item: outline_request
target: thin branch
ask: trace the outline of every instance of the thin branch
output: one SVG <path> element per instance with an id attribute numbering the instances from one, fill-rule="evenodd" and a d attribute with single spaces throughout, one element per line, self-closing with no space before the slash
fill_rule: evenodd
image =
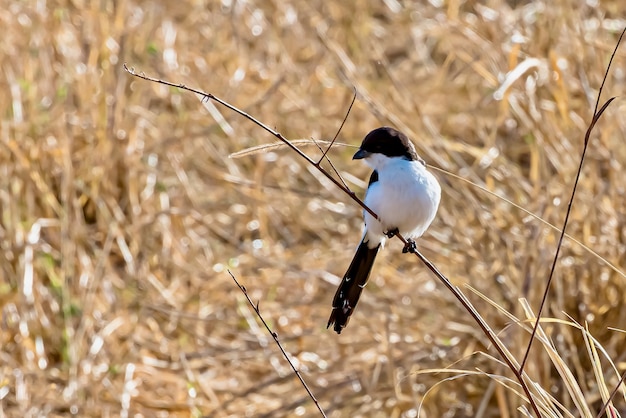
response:
<path id="1" fill-rule="evenodd" d="M 258 317 L 261 321 L 278 346 L 284 357 L 287 361 L 312 400 L 323 417 L 327 417 L 321 406 L 301 375 L 299 371 L 295 366 L 280 342 L 277 333 L 273 332 L 262 316 L 259 307 L 259 301 L 255 305 L 249 296 L 245 287 L 239 283 L 231 271 L 228 269 L 228 273 L 235 282 L 246 298 L 249 304 L 253 309 Z"/>
<path id="2" fill-rule="evenodd" d="M 333 163 L 326 155 L 327 151 L 332 147 L 335 142 L 336 136 L 330 143 L 329 147 L 324 151 L 320 145 L 319 144 L 317 140 L 313 139 L 312 139 L 315 144 L 318 148 L 323 154 L 322 159 L 321 157 L 317 164 L 319 166 L 323 158 L 325 157 L 333 171 L 337 176 L 337 177 L 346 188 L 349 189 L 349 188 L 341 175 Z"/>
<path id="3" fill-rule="evenodd" d="M 355 87 L 354 92 L 354 94 L 345 116 L 339 128 L 330 144 L 319 160 L 317 164 L 319 165 L 324 158 L 327 158 L 327 154 L 335 142 L 338 136 L 346 122 L 349 115 L 357 97 L 357 92 Z M 330 162 L 329 158 L 328 161 Z"/>
<path id="4" fill-rule="evenodd" d="M 183 84 L 176 84 L 163 80 L 147 76 L 143 72 L 137 73 L 134 68 L 130 68 L 124 63 L 123 68 L 130 74 L 136 77 L 149 81 L 178 88 L 192 92 L 202 97 L 202 100 L 212 100 L 235 112 L 254 123 L 284 143 L 302 158 L 315 167 L 332 182 L 365 210 L 372 215 L 375 219 L 379 219 L 377 215 L 360 200 L 356 196 L 354 192 L 342 184 L 303 152 L 299 148 L 294 145 L 281 134 L 242 110 L 219 98 L 212 94 L 204 92 L 200 90 L 188 87 Z"/>
<path id="5" fill-rule="evenodd" d="M 585 135 L 584 141 L 584 145 L 573 188 L 568 205 L 553 261 L 542 299 L 528 345 L 519 369 L 520 373 L 523 371 L 531 349 L 547 299 L 556 266 L 564 238 L 577 188 L 582 171 L 586 153 L 592 131 L 600 117 L 616 97 L 613 97 L 606 101 L 598 111 L 598 109 L 603 88 L 607 80 L 612 63 L 623 37 L 626 32 L 626 27 L 621 34 L 614 49 L 604 75 L 601 85 L 599 89 L 593 116 Z"/>
<path id="6" fill-rule="evenodd" d="M 596 414 L 596 418 L 600 418 L 603 414 L 608 407 L 609 409 L 609 405 L 617 393 L 619 389 L 619 387 L 623 384 L 626 379 L 626 371 L 621 377 L 621 378 L 611 393 L 609 397 L 600 409 L 597 415 Z"/>
<path id="7" fill-rule="evenodd" d="M 525 213 L 538 221 L 548 227 L 559 233 L 562 232 L 559 228 L 541 217 L 504 196 L 494 192 L 485 187 L 473 182 L 472 181 L 441 168 L 430 165 L 428 165 L 428 168 L 439 171 L 445 175 L 466 183 L 473 187 L 502 201 Z M 585 251 L 589 253 L 616 273 L 626 279 L 626 273 L 591 248 L 572 236 L 566 233 L 564 236 L 579 246 Z"/>
<path id="8" fill-rule="evenodd" d="M 515 375 L 527 397 L 530 404 L 537 417 L 541 417 L 538 407 L 524 378 L 523 370 L 516 367 L 515 360 L 511 358 L 495 334 L 462 292 L 456 287 L 426 258 L 420 253 L 416 251 L 416 256 L 425 264 L 454 295 L 477 323 L 497 351 Z M 170 82 L 149 77 L 142 73 L 137 74 L 134 69 L 129 69 L 124 63 L 124 69 L 131 75 L 150 81 L 190 91 L 199 95 L 205 100 L 213 100 L 256 124 L 283 142 L 319 171 L 365 210 L 378 220 L 377 214 L 373 211 L 348 188 L 335 179 L 330 173 L 295 146 L 282 135 L 243 111 L 211 94 L 179 84 L 175 84 Z M 406 246 L 407 241 L 401 234 L 396 235 Z M 245 293 L 245 288 L 240 287 Z"/>
<path id="9" fill-rule="evenodd" d="M 416 250 L 415 253 L 416 257 L 422 261 L 426 266 L 449 290 L 457 299 L 475 321 L 500 355 L 509 368 L 515 375 L 527 397 L 531 406 L 537 417 L 541 417 L 538 407 L 532 396 L 524 378 L 525 376 L 522 368 L 518 369 L 513 358 L 512 360 L 507 353 L 508 350 L 502 345 L 501 341 L 484 319 L 465 295 L 460 289 L 452 284 L 447 277 L 442 274 L 426 257 Z M 405 245 L 409 243 L 399 234 L 395 234 Z"/>

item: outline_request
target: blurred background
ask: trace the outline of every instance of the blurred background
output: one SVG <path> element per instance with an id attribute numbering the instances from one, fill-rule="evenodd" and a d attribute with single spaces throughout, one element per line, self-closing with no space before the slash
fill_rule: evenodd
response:
<path id="1" fill-rule="evenodd" d="M 358 97 L 344 127 L 329 156 L 352 190 L 362 197 L 370 170 L 350 157 L 367 131 L 386 124 L 407 133 L 444 188 L 439 216 L 417 246 L 454 284 L 460 286 L 517 358 L 522 358 L 529 335 L 467 286 L 522 320 L 521 297 L 538 310 L 559 232 L 511 204 L 516 204 L 554 225 L 561 227 L 600 82 L 626 17 L 621 0 L 489 1 L 220 1 L 3 1 L 0 8 L 3 40 L 0 44 L 0 307 L 0 416 L 313 417 L 320 415 L 227 272 L 229 268 L 250 294 L 330 417 L 417 417 L 430 417 L 518 417 L 521 396 L 479 372 L 514 377 L 495 359 L 484 335 L 446 289 L 413 257 L 400 255 L 401 243 L 392 239 L 382 253 L 351 322 L 340 336 L 325 328 L 335 290 L 361 237 L 361 209 L 286 147 L 230 159 L 229 154 L 276 140 L 247 119 L 185 91 L 133 78 L 121 66 L 209 92 L 242 109 L 291 139 L 331 139 L 337 132 L 356 89 Z M 545 316 L 585 324 L 620 373 L 626 368 L 625 332 L 626 187 L 625 46 L 621 46 L 602 97 L 618 96 L 593 133 L 568 229 L 572 238 L 564 241 Z M 579 384 L 594 415 L 602 403 L 580 330 L 554 321 L 544 327 Z M 534 346 L 526 369 L 532 378 L 571 411 L 573 403 L 540 343 Z M 612 388 L 618 379 L 607 359 L 602 361 L 606 382 Z M 320 150 L 310 145 L 302 149 L 315 159 Z M 446 366 L 458 371 L 430 373 Z M 622 393 L 615 403 L 626 409 Z"/>

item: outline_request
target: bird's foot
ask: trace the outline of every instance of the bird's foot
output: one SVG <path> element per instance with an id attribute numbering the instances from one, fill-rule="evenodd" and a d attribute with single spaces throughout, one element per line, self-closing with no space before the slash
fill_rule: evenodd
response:
<path id="1" fill-rule="evenodd" d="M 408 239 L 402 251 L 402 253 L 411 253 L 415 254 L 417 251 L 416 245 L 414 241 L 412 239 Z"/>
<path id="2" fill-rule="evenodd" d="M 392 238 L 398 234 L 399 232 L 398 228 L 394 228 L 394 229 L 389 230 L 383 233 L 387 236 L 387 237 L 391 239 Z"/>

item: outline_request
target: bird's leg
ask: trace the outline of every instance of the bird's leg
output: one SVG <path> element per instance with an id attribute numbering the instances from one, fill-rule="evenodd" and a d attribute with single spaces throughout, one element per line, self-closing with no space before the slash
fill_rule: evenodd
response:
<path id="1" fill-rule="evenodd" d="M 399 233 L 399 232 L 398 228 L 394 228 L 384 232 L 384 233 L 387 237 L 391 239 L 392 238 Z"/>
<path id="2" fill-rule="evenodd" d="M 416 245 L 414 241 L 412 239 L 408 239 L 402 251 L 402 253 L 411 253 L 415 254 L 417 251 Z"/>
<path id="3" fill-rule="evenodd" d="M 403 248 L 402 253 L 416 253 L 417 250 L 415 242 L 412 239 L 408 238 L 407 242 Z M 394 228 L 389 230 L 383 233 L 390 239 L 399 234 L 399 230 L 398 228 Z"/>

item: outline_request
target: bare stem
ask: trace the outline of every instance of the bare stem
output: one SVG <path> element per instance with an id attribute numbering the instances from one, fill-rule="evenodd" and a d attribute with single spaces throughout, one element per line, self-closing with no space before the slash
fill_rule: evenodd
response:
<path id="1" fill-rule="evenodd" d="M 567 209 L 561 232 L 548 279 L 536 318 L 527 348 L 519 369 L 520 373 L 523 371 L 533 343 L 548 296 L 557 262 L 559 256 L 569 219 L 579 180 L 582 170 L 590 138 L 592 131 L 602 114 L 616 97 L 612 97 L 604 103 L 602 107 L 598 110 L 602 91 L 608 77 L 609 72 L 612 63 L 626 30 L 626 27 L 622 32 L 616 44 L 605 72 L 603 80 L 599 89 L 592 119 L 585 134 L 584 145 L 577 172 L 574 183 L 573 189 L 569 200 Z"/>
<path id="2" fill-rule="evenodd" d="M 616 385 L 609 397 L 604 403 L 602 407 L 600 409 L 596 417 L 597 418 L 599 418 L 604 414 L 602 413 L 607 412 L 607 414 L 612 414 L 607 416 L 615 416 L 613 412 L 614 411 L 606 411 L 613 398 L 614 398 L 617 393 L 620 386 L 625 382 L 626 378 L 626 371 L 621 377 L 619 381 Z"/>
<path id="3" fill-rule="evenodd" d="M 249 296 L 245 287 L 239 283 L 231 271 L 228 269 L 228 273 L 235 282 L 246 298 L 249 304 L 263 324 L 278 346 L 284 357 L 287 361 L 312 400 L 323 417 L 327 417 L 321 406 L 301 375 L 299 371 L 295 366 L 280 342 L 277 333 L 272 331 L 264 319 L 260 311 L 258 303 L 255 305 Z"/>
<path id="4" fill-rule="evenodd" d="M 338 130 L 333 139 L 324 152 L 321 158 L 319 159 L 318 164 L 325 158 L 327 158 L 327 154 L 330 150 L 331 148 L 334 144 L 346 121 L 355 102 L 357 97 L 357 92 L 355 88 L 352 100 L 349 106 L 345 116 Z M 330 162 L 330 159 L 327 160 Z"/>
<path id="5" fill-rule="evenodd" d="M 200 96 L 205 100 L 212 100 L 235 112 L 254 123 L 284 143 L 302 158 L 315 167 L 325 176 L 353 200 L 374 217 L 378 220 L 378 216 L 359 199 L 356 196 L 350 189 L 342 184 L 327 171 L 294 145 L 281 134 L 242 110 L 217 97 L 212 94 L 188 87 L 183 84 L 177 84 L 147 76 L 143 73 L 138 73 L 133 69 L 124 64 L 125 71 L 134 76 L 145 80 L 174 87 L 193 92 Z"/>

